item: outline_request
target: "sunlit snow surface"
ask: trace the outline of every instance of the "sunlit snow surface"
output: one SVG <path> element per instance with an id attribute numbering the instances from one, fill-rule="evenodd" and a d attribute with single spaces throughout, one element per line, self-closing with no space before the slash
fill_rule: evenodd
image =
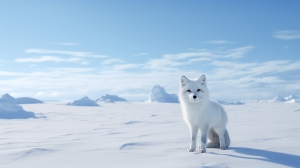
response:
<path id="1" fill-rule="evenodd" d="M 228 150 L 208 149 L 206 154 L 188 153 L 190 136 L 188 128 L 183 121 L 179 104 L 169 103 L 138 103 L 126 102 L 110 104 L 101 102 L 100 107 L 67 106 L 63 103 L 28 104 L 22 105 L 24 110 L 42 114 L 48 118 L 30 119 L 0 119 L 0 167 L 9 168 L 15 167 L 20 168 L 81 168 L 86 167 L 90 168 L 109 167 L 157 167 L 162 168 L 167 167 L 184 168 L 207 167 L 233 167 L 240 168 L 249 167 L 253 168 L 258 167 L 269 168 L 280 167 L 300 167 L 300 103 L 289 104 L 285 103 L 250 103 L 240 106 L 223 105 L 229 117 L 228 129 L 231 139 L 231 145 Z M 201 140 L 198 134 L 197 146 Z"/>

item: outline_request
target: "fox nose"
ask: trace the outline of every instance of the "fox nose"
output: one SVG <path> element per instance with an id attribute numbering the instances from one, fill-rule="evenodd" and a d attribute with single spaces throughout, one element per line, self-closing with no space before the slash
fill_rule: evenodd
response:
<path id="1" fill-rule="evenodd" d="M 196 99 L 198 97 L 194 95 L 193 98 Z"/>

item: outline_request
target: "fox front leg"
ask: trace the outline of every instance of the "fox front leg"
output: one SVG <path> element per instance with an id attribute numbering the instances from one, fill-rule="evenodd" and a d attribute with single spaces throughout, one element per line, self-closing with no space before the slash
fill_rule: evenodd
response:
<path id="1" fill-rule="evenodd" d="M 190 126 L 191 138 L 190 147 L 189 152 L 195 152 L 196 148 L 196 142 L 197 136 L 198 128 L 194 126 Z"/>
<path id="2" fill-rule="evenodd" d="M 199 148 L 199 152 L 201 153 L 205 153 L 206 151 L 207 136 L 208 132 L 208 126 L 204 126 L 203 128 L 202 126 L 201 133 L 201 146 Z"/>

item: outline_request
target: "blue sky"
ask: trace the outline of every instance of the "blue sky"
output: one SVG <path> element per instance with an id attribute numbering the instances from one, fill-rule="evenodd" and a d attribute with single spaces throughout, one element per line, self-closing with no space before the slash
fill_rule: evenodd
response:
<path id="1" fill-rule="evenodd" d="M 93 99 L 98 98 L 105 94 L 115 94 L 132 101 L 142 101 L 146 100 L 151 89 L 154 85 L 158 84 L 164 87 L 168 93 L 177 93 L 179 88 L 179 81 L 181 74 L 194 79 L 206 73 L 211 99 L 226 100 L 259 99 L 270 99 L 277 95 L 287 96 L 291 94 L 300 95 L 300 2 L 295 0 L 254 1 L 217 1 L 195 0 L 184 1 L 174 0 L 150 1 L 124 0 L 100 1 L 66 0 L 62 1 L 56 0 L 47 1 L 29 0 L 1 1 L 0 12 L 0 94 L 9 93 L 16 97 L 28 96 L 46 100 L 72 100 L 87 96 Z"/>

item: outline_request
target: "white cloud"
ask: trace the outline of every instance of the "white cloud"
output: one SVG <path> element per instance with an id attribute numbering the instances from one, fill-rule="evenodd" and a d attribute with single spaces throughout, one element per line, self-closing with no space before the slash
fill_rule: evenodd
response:
<path id="1" fill-rule="evenodd" d="M 225 51 L 225 53 L 224 57 L 227 58 L 240 58 L 242 57 L 249 51 L 253 48 L 255 47 L 252 46 L 244 46 L 246 47 L 242 47 L 228 50 L 229 51 Z"/>
<path id="2" fill-rule="evenodd" d="M 285 40 L 299 39 L 300 37 L 300 31 L 292 30 L 287 30 L 283 31 L 278 31 L 273 33 L 273 37 L 278 39 Z"/>
<path id="3" fill-rule="evenodd" d="M 145 52 L 144 52 L 136 54 L 133 56 L 145 56 L 149 54 Z"/>
<path id="4" fill-rule="evenodd" d="M 121 59 L 115 58 L 111 59 L 108 59 L 101 62 L 102 65 L 106 65 L 116 63 L 125 63 L 125 61 Z"/>
<path id="5" fill-rule="evenodd" d="M 247 46 L 238 48 L 231 49 L 227 49 L 211 50 L 201 50 L 197 52 L 190 52 L 175 54 L 166 54 L 162 56 L 162 58 L 153 59 L 149 60 L 146 64 L 143 65 L 144 69 L 154 70 L 155 71 L 159 70 L 164 71 L 169 71 L 180 70 L 179 66 L 184 66 L 201 62 L 207 62 L 207 64 L 216 60 L 221 59 L 235 59 L 243 57 L 243 56 L 253 48 L 255 48 L 252 46 Z M 194 69 L 194 67 L 190 65 L 190 69 Z"/>
<path id="6" fill-rule="evenodd" d="M 230 41 L 220 40 L 214 40 L 210 41 L 207 41 L 202 43 L 216 44 L 225 44 L 236 43 L 234 41 Z"/>
<path id="7" fill-rule="evenodd" d="M 25 74 L 21 72 L 16 72 L 4 71 L 0 71 L 0 76 L 7 76 L 11 77 L 18 76 L 22 76 Z"/>
<path id="8" fill-rule="evenodd" d="M 259 64 L 259 65 L 252 67 L 248 69 L 250 74 L 253 75 L 259 75 L 269 73 L 277 73 L 294 70 L 300 69 L 300 62 L 292 62 L 288 60 L 276 60 L 274 61 L 270 61 L 262 63 Z"/>
<path id="9" fill-rule="evenodd" d="M 77 62 L 82 60 L 79 58 L 68 58 L 66 59 L 58 57 L 52 56 L 41 56 L 41 57 L 25 58 L 19 58 L 15 59 L 16 62 L 21 63 L 25 63 L 32 62 L 36 63 L 45 62 Z"/>
<path id="10" fill-rule="evenodd" d="M 179 62 L 167 59 L 151 59 L 153 60 L 149 60 L 143 67 L 143 69 L 146 69 L 154 71 L 173 71 L 178 69 L 179 68 L 175 66 L 179 66 L 187 63 L 185 62 Z"/>
<path id="11" fill-rule="evenodd" d="M 83 65 L 88 65 L 89 63 L 90 62 L 84 61 L 80 63 Z"/>
<path id="12" fill-rule="evenodd" d="M 55 44 L 67 46 L 77 46 L 80 44 L 76 43 L 64 42 L 57 42 L 59 43 L 55 43 Z"/>
<path id="13" fill-rule="evenodd" d="M 43 95 L 43 92 L 39 92 L 35 95 L 38 97 Z"/>
<path id="14" fill-rule="evenodd" d="M 56 99 L 73 99 L 84 96 L 92 96 L 92 98 L 98 98 L 104 94 L 111 94 L 126 95 L 130 94 L 132 98 L 137 97 L 141 98 L 140 95 L 147 95 L 150 91 L 153 85 L 159 84 L 165 87 L 169 93 L 178 93 L 179 81 L 181 75 L 185 75 L 190 78 L 198 77 L 203 73 L 207 75 L 208 83 L 213 99 L 229 99 L 233 100 L 237 98 L 265 98 L 269 95 L 289 91 L 296 91 L 298 83 L 285 81 L 275 73 L 269 74 L 271 72 L 278 72 L 278 69 L 282 69 L 282 71 L 287 71 L 299 68 L 296 65 L 300 64 L 287 61 L 272 61 L 261 63 L 247 63 L 224 61 L 224 62 L 215 60 L 210 66 L 212 70 L 201 70 L 197 65 L 190 69 L 184 69 L 178 65 L 170 67 L 173 63 L 168 62 L 162 63 L 163 59 L 152 65 L 159 66 L 142 73 L 138 73 L 125 70 L 132 69 L 138 69 L 147 64 L 127 64 L 115 65 L 108 69 L 78 68 L 51 68 L 45 69 L 41 72 L 23 73 L 18 77 L 13 73 L 5 73 L 11 74 L 13 78 L 2 80 L 0 82 L 0 87 L 13 92 L 17 92 L 16 90 L 36 93 L 37 90 L 41 90 L 38 95 L 42 99 L 48 99 L 56 95 Z M 144 96 L 145 101 L 148 98 Z M 261 97 L 262 94 L 267 96 Z M 168 65 L 167 69 L 164 65 Z M 55 92 L 60 94 L 54 94 Z"/>
<path id="15" fill-rule="evenodd" d="M 216 55 L 215 54 L 208 51 L 204 51 L 202 52 L 190 52 L 175 54 L 169 54 L 163 55 L 163 58 L 171 60 L 180 60 L 192 58 L 203 57 L 214 57 L 218 56 Z"/>
<path id="16" fill-rule="evenodd" d="M 209 63 L 212 65 L 217 67 L 213 69 L 213 73 L 226 77 L 232 77 L 245 76 L 249 77 L 265 75 L 268 74 L 268 75 L 273 74 L 291 71 L 294 70 L 300 70 L 300 61 L 292 62 L 288 60 L 277 60 L 260 63 L 246 63 L 238 62 L 222 61 L 216 60 Z"/>
<path id="17" fill-rule="evenodd" d="M 57 92 L 53 92 L 49 95 L 52 97 L 54 97 L 58 96 L 58 93 Z"/>
<path id="18" fill-rule="evenodd" d="M 89 52 L 84 52 L 70 51 L 54 50 L 38 49 L 28 49 L 23 52 L 27 53 L 42 54 L 57 54 L 68 55 L 78 57 L 83 57 L 100 58 L 106 58 L 109 56 L 103 55 L 99 55 Z"/>
<path id="19" fill-rule="evenodd" d="M 213 99 L 246 99 L 257 98 L 262 99 L 272 95 L 290 92 L 300 93 L 298 87 L 299 82 L 299 77 L 293 76 L 293 80 L 287 80 L 282 74 L 300 70 L 300 61 L 278 60 L 263 62 L 242 62 L 237 59 L 246 55 L 254 47 L 250 46 L 246 46 L 232 49 L 201 50 L 190 52 L 174 54 L 166 54 L 158 58 L 149 60 L 140 64 L 126 63 L 122 60 L 117 58 L 105 60 L 101 65 L 94 68 L 68 68 L 64 67 L 58 68 L 43 68 L 39 66 L 39 71 L 33 72 L 16 72 L 0 71 L 0 76 L 6 76 L 0 83 L 0 91 L 7 92 L 36 95 L 40 91 L 39 98 L 44 99 L 50 99 L 56 96 L 55 99 L 73 99 L 85 96 L 91 96 L 91 98 L 98 98 L 104 94 L 131 95 L 132 98 L 137 97 L 147 99 L 147 95 L 150 91 L 153 85 L 159 84 L 165 87 L 169 93 L 178 93 L 179 81 L 181 75 L 186 75 L 187 77 L 194 78 L 206 73 L 208 81 L 208 85 Z"/>
<path id="20" fill-rule="evenodd" d="M 286 87 L 287 90 L 291 91 L 295 91 L 300 90 L 300 82 L 296 82 L 292 84 L 287 84 Z"/>
<path id="21" fill-rule="evenodd" d="M 28 66 L 32 68 L 37 66 L 37 64 L 30 64 L 32 65 Z"/>
<path id="22" fill-rule="evenodd" d="M 139 68 L 142 66 L 138 64 L 117 64 L 119 65 L 115 65 L 112 67 L 112 71 L 122 71 L 128 69 L 134 69 Z"/>

